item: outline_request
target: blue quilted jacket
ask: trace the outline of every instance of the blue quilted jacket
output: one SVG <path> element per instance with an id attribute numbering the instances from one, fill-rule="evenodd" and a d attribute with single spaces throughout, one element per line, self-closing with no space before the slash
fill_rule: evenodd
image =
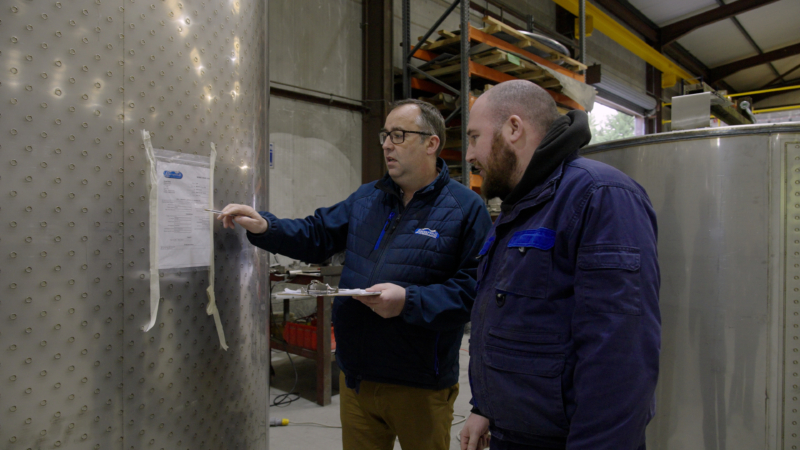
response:
<path id="1" fill-rule="evenodd" d="M 404 208 L 398 187 L 387 174 L 381 180 L 363 185 L 345 200 L 331 207 L 318 209 L 314 215 L 301 219 L 279 219 L 266 211 L 260 214 L 269 221 L 269 229 L 262 235 L 247 234 L 251 243 L 268 251 L 312 263 L 318 263 L 345 249 L 346 256 L 340 283 L 340 288 L 366 288 L 379 283 L 394 283 L 406 288 L 406 302 L 402 315 L 385 320 L 351 297 L 336 297 L 333 308 L 333 322 L 337 345 L 336 358 L 350 388 L 355 388 L 364 380 L 433 389 L 449 388 L 459 380 L 458 356 L 464 324 L 468 322 L 475 297 L 477 256 L 492 222 L 482 200 L 477 194 L 449 178 L 447 166 L 438 159 L 439 175 L 431 184 L 416 193 Z"/>

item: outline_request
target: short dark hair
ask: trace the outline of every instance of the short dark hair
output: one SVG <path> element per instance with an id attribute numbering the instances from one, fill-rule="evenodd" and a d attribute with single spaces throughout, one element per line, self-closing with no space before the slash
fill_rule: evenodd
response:
<path id="1" fill-rule="evenodd" d="M 523 120 L 536 126 L 540 133 L 544 136 L 552 124 L 560 115 L 554 100 L 546 90 L 532 82 L 525 80 L 513 80 L 498 84 L 487 91 L 484 95 L 488 96 L 493 113 L 492 115 L 495 121 L 495 129 L 499 128 L 512 115 L 517 115 Z"/>
<path id="2" fill-rule="evenodd" d="M 402 106 L 409 105 L 416 105 L 421 112 L 417 118 L 417 124 L 423 132 L 431 133 L 439 138 L 439 145 L 436 151 L 436 156 L 438 157 L 445 145 L 446 137 L 445 121 L 442 115 L 438 109 L 430 103 L 415 99 L 404 99 L 391 103 L 389 112 Z"/>

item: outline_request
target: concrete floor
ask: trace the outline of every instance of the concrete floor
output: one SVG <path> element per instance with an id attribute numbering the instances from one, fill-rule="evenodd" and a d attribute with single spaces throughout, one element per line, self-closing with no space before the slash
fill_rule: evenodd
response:
<path id="1" fill-rule="evenodd" d="M 284 407 L 270 406 L 270 418 L 286 418 L 290 420 L 290 426 L 270 428 L 270 450 L 319 449 L 332 449 L 341 448 L 341 433 L 339 416 L 338 369 L 334 364 L 334 375 L 331 405 L 323 407 L 317 405 L 314 400 L 316 394 L 315 361 L 297 356 L 291 356 L 298 373 L 296 392 L 300 393 L 299 399 Z M 469 401 L 471 397 L 467 373 L 469 357 L 468 352 L 468 331 L 463 338 L 460 355 L 460 364 L 459 393 L 454 406 L 454 424 L 452 428 L 450 450 L 460 450 L 460 444 L 457 437 L 471 408 Z M 295 382 L 295 373 L 286 353 L 272 352 L 272 361 L 276 374 L 271 381 L 270 400 L 272 403 L 277 396 L 291 390 Z M 401 449 L 399 442 L 395 441 L 395 449 Z"/>

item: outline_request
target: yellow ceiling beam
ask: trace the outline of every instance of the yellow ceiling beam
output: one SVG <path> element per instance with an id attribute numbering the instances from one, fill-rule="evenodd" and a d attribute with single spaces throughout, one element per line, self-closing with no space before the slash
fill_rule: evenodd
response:
<path id="1" fill-rule="evenodd" d="M 772 108 L 768 108 L 756 110 L 752 110 L 753 114 L 759 114 L 763 113 L 774 112 L 790 110 L 800 109 L 800 105 L 792 105 L 790 106 L 778 107 Z"/>
<path id="2" fill-rule="evenodd" d="M 650 46 L 632 32 L 616 21 L 592 4 L 586 1 L 586 15 L 593 17 L 594 29 L 604 34 L 630 51 L 662 72 L 662 87 L 672 87 L 680 78 L 692 84 L 698 83 L 694 76 L 673 62 Z M 577 16 L 579 12 L 579 0 L 552 0 L 558 5 Z"/>

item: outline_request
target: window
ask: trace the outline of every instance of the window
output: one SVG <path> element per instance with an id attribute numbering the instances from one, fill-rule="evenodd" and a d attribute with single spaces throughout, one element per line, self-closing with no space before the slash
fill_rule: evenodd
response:
<path id="1" fill-rule="evenodd" d="M 595 101 L 594 109 L 589 113 L 589 121 L 592 134 L 592 139 L 590 144 L 594 144 L 631 137 L 642 134 L 636 132 L 636 117 L 631 115 L 614 109 Z"/>

